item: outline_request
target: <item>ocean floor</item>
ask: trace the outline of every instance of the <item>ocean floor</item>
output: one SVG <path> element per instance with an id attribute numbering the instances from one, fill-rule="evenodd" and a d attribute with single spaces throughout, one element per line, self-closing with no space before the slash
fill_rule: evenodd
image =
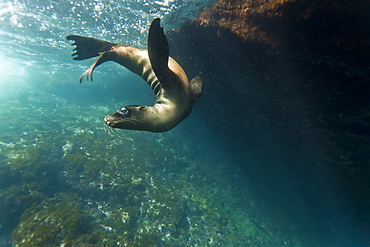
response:
<path id="1" fill-rule="evenodd" d="M 192 136 L 181 127 L 162 134 L 116 130 L 119 137 L 109 133 L 101 120 L 113 110 L 103 105 L 80 105 L 48 92 L 24 88 L 15 96 L 3 97 L 2 102 L 0 144 L 1 157 L 0 170 L 0 217 L 2 242 L 5 247 L 13 242 L 15 246 L 301 246 L 296 230 L 277 215 L 273 218 L 264 214 L 254 203 L 252 191 L 227 153 L 222 153 L 222 146 L 211 151 L 201 136 Z M 219 145 L 212 141 L 211 146 Z"/>

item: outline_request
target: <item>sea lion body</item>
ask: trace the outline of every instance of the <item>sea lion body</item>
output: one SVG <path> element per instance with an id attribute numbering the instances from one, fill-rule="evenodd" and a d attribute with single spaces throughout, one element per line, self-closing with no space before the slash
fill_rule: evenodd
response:
<path id="1" fill-rule="evenodd" d="M 111 58 L 110 60 L 118 63 L 139 75 L 149 84 L 156 95 L 157 99 L 154 106 L 132 106 L 127 108 L 133 112 L 137 109 L 137 113 L 134 118 L 131 114 L 131 121 L 135 118 L 134 124 L 126 123 L 125 127 L 134 130 L 148 130 L 154 132 L 162 132 L 171 129 L 191 114 L 192 104 L 191 92 L 187 76 L 179 64 L 173 59 L 169 57 L 168 68 L 176 74 L 174 78 L 173 86 L 163 88 L 160 83 L 152 68 L 147 50 L 144 50 L 129 46 L 117 45 L 105 54 Z M 119 111 L 110 115 L 105 118 L 105 122 L 112 127 L 119 126 L 115 120 L 122 118 L 122 113 Z"/>
<path id="2" fill-rule="evenodd" d="M 154 132 L 163 132 L 173 128 L 190 115 L 194 103 L 200 97 L 203 84 L 201 75 L 197 76 L 193 80 L 189 82 L 187 75 L 179 64 L 169 56 L 168 44 L 165 36 L 157 18 L 152 23 L 149 31 L 148 44 L 148 50 L 140 49 L 131 46 L 115 44 L 92 38 L 74 35 L 67 36 L 67 40 L 76 40 L 72 45 L 77 45 L 74 60 L 81 60 L 95 56 L 99 56 L 90 68 L 80 76 L 80 82 L 85 78 L 92 80 L 92 75 L 94 68 L 107 61 L 113 61 L 118 63 L 135 73 L 139 75 L 149 84 L 156 95 L 157 99 L 153 106 L 139 106 L 135 105 L 123 107 L 113 114 L 106 116 L 104 120 L 107 125 L 113 128 L 117 128 L 135 130 L 142 130 Z"/>

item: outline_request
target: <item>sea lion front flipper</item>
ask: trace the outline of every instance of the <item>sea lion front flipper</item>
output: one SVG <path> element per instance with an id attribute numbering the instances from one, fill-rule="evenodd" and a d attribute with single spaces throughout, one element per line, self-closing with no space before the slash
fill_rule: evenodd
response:
<path id="1" fill-rule="evenodd" d="M 76 35 L 70 35 L 66 36 L 67 41 L 68 40 L 74 40 L 74 43 L 71 44 L 76 46 L 74 50 L 72 50 L 76 52 L 72 54 L 73 58 L 73 60 L 82 60 L 97 56 L 101 54 L 102 52 L 109 51 L 112 47 L 116 45 L 116 44 L 101 40 L 89 37 L 82 36 Z"/>
<path id="2" fill-rule="evenodd" d="M 160 27 L 160 20 L 161 19 L 157 18 L 152 21 L 149 31 L 148 38 L 148 53 L 152 68 L 155 73 L 161 84 L 164 88 L 171 85 L 166 84 L 173 82 L 169 78 L 174 75 L 168 66 L 169 56 L 169 46 L 165 35 L 162 27 Z"/>
<path id="3" fill-rule="evenodd" d="M 192 103 L 194 104 L 198 99 L 201 96 L 203 87 L 203 76 L 201 72 L 200 74 L 195 77 L 189 82 L 191 91 L 192 93 Z"/>

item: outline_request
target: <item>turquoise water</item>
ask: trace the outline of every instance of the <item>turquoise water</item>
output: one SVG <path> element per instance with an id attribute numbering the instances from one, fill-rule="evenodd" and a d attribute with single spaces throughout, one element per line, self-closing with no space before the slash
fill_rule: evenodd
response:
<path id="1" fill-rule="evenodd" d="M 149 87 L 137 76 L 113 63 L 104 64 L 95 73 L 94 82 L 77 83 L 80 75 L 93 61 L 76 62 L 71 59 L 72 48 L 64 37 L 69 34 L 80 34 L 145 48 L 148 25 L 154 17 L 163 17 L 162 25 L 167 29 L 177 28 L 203 6 L 211 2 L 182 1 L 152 2 L 138 1 L 115 3 L 111 1 L 27 1 L 0 2 L 0 68 L 0 147 L 1 153 L 0 176 L 1 217 L 0 222 L 1 246 L 131 246 L 236 246 L 269 244 L 289 246 L 295 238 L 280 230 L 273 229 L 273 222 L 259 213 L 247 184 L 239 174 L 239 170 L 225 150 L 225 144 L 212 135 L 195 108 L 192 116 L 170 132 L 159 134 L 130 131 L 117 131 L 120 139 L 107 133 L 102 120 L 107 115 L 128 104 L 154 104 L 155 98 Z"/>
<path id="2" fill-rule="evenodd" d="M 75 61 L 71 59 L 72 48 L 64 36 L 70 34 L 84 35 L 142 48 L 146 48 L 147 30 L 153 18 L 162 17 L 162 25 L 166 31 L 178 28 L 187 20 L 195 18 L 198 10 L 216 1 L 183 1 L 177 0 L 155 1 L 0 1 L 0 246 L 317 246 L 317 242 L 329 242 L 317 238 L 310 223 L 315 220 L 309 206 L 295 207 L 290 214 L 299 216 L 300 223 L 277 211 L 269 211 L 261 202 L 272 205 L 278 200 L 310 205 L 310 196 L 304 197 L 305 189 L 295 186 L 301 182 L 284 164 L 295 165 L 295 158 L 304 164 L 302 157 L 291 150 L 280 156 L 274 153 L 274 146 L 283 146 L 283 142 L 271 144 L 267 130 L 264 139 L 253 140 L 253 136 L 240 136 L 226 139 L 224 124 L 211 123 L 202 113 L 212 111 L 221 116 L 226 107 L 210 105 L 204 100 L 213 97 L 207 90 L 194 107 L 192 115 L 173 129 L 164 133 L 117 130 L 119 138 L 107 132 L 103 118 L 126 105 L 153 105 L 155 95 L 140 77 L 114 63 L 104 63 L 94 73 L 94 81 L 78 83 L 79 76 L 92 64 L 93 60 Z M 323 227 L 335 235 L 341 235 L 337 221 L 339 214 L 333 221 L 325 219 Z M 272 162 L 259 173 L 261 157 L 269 157 Z M 276 170 L 271 167 L 280 167 L 281 172 L 272 175 L 280 183 L 276 185 L 267 181 Z M 266 147 L 262 153 L 252 151 L 257 143 Z M 261 194 L 258 185 L 267 187 L 271 194 Z M 310 187 L 331 184 L 320 181 Z M 284 194 L 272 194 L 284 187 Z M 340 246 L 340 237 L 334 246 Z M 263 173 L 267 176 L 254 176 Z"/>

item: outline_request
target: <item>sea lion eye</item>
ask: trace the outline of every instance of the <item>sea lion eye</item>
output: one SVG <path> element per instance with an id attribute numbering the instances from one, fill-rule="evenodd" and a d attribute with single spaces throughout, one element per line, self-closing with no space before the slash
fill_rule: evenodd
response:
<path id="1" fill-rule="evenodd" d="M 119 110 L 119 113 L 124 114 L 128 113 L 128 110 L 124 108 L 123 108 Z"/>

